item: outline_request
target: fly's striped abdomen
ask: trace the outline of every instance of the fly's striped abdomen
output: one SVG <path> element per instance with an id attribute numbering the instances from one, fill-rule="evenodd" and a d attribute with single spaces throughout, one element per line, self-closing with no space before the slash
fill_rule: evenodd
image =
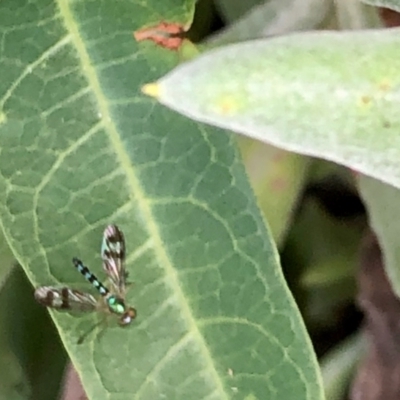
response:
<path id="1" fill-rule="evenodd" d="M 90 271 L 87 267 L 83 265 L 82 261 L 76 258 L 73 258 L 73 263 L 76 268 L 99 292 L 102 296 L 106 296 L 109 292 L 107 288 L 98 280 L 94 274 L 90 272 Z"/>

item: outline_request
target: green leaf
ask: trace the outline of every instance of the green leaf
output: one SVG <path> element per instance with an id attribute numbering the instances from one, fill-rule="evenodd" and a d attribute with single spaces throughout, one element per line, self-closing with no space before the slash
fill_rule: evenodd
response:
<path id="1" fill-rule="evenodd" d="M 303 285 L 307 287 L 329 286 L 336 282 L 352 277 L 358 257 L 357 252 L 362 235 L 362 226 L 354 225 L 333 219 L 325 213 L 315 201 L 311 200 L 303 204 L 303 209 L 295 228 L 292 232 L 297 245 L 302 249 L 297 252 L 303 256 L 303 260 L 308 266 L 301 280 Z M 342 298 L 346 297 L 342 293 Z"/>
<path id="2" fill-rule="evenodd" d="M 397 295 L 400 295 L 400 249 L 398 245 L 398 239 L 400 236 L 400 227 L 397 216 L 400 215 L 400 191 L 394 187 L 373 179 L 361 176 L 359 185 L 361 194 L 368 210 L 371 225 L 378 238 L 383 254 L 385 270 L 390 280 L 392 286 Z"/>
<path id="3" fill-rule="evenodd" d="M 10 340 L 12 336 L 12 331 L 11 326 L 8 326 L 5 320 L 6 316 L 8 314 L 8 307 L 3 306 L 0 312 L 0 369 L 1 373 L 0 386 L 0 397 L 5 399 L 16 400 L 31 399 L 31 390 L 28 377 L 24 371 L 18 358 L 12 350 L 10 346 Z M 0 301 L 4 304 L 8 304 L 4 301 L 8 298 L 5 295 L 5 286 L 0 287 Z"/>
<path id="4" fill-rule="evenodd" d="M 399 29 L 384 30 L 353 32 L 324 32 L 299 34 L 267 40 L 250 41 L 213 50 L 194 60 L 178 67 L 155 84 L 146 85 L 143 90 L 171 108 L 193 119 L 239 132 L 285 149 L 334 161 L 400 187 L 400 151 L 396 146 L 400 124 L 398 86 L 400 82 L 396 54 L 400 43 Z"/>
<path id="5" fill-rule="evenodd" d="M 103 229 L 109 223 L 118 223 L 125 233 L 128 248 L 127 267 L 134 284 L 127 295 L 127 302 L 138 309 L 138 317 L 131 326 L 121 329 L 111 317 L 106 328 L 100 328 L 82 345 L 76 345 L 77 338 L 99 319 L 96 315 L 83 316 L 51 312 L 63 342 L 81 378 L 88 396 L 93 399 L 169 399 L 210 398 L 313 400 L 323 398 L 322 387 L 315 356 L 297 308 L 282 276 L 275 247 L 258 209 L 233 140 L 227 135 L 183 119 L 139 94 L 140 85 L 166 72 L 176 60 L 176 55 L 149 42 L 135 43 L 132 32 L 165 19 L 187 24 L 193 13 L 193 3 L 176 0 L 143 3 L 94 1 L 76 2 L 37 0 L 28 4 L 22 0 L 0 1 L 0 32 L 2 43 L 0 62 L 0 107 L 1 111 L 0 142 L 0 213 L 7 241 L 32 282 L 36 285 L 66 285 L 91 290 L 71 265 L 71 257 L 78 256 L 103 279 L 99 248 Z"/>
<path id="6" fill-rule="evenodd" d="M 376 7 L 367 6 L 359 1 L 361 0 L 338 0 L 334 2 L 335 9 L 334 14 L 337 19 L 337 24 L 340 30 L 357 29 L 380 28 L 384 26 L 376 8 Z"/>
<path id="7" fill-rule="evenodd" d="M 1 398 L 9 400 L 16 400 L 31 399 L 30 390 L 27 380 L 16 357 L 7 346 L 7 344 L 0 332 L 0 365 L 1 369 L 0 394 Z"/>
<path id="8" fill-rule="evenodd" d="M 328 215 L 314 198 L 308 198 L 302 203 L 300 213 L 298 214 L 288 235 L 282 256 L 284 268 L 293 281 L 292 285 L 298 293 L 297 299 L 302 298 L 302 313 L 307 322 L 308 327 L 326 327 L 338 324 L 336 310 L 345 304 L 353 301 L 355 292 L 354 269 L 357 263 L 358 248 L 364 226 L 356 224 L 346 223 L 337 220 Z"/>
<path id="9" fill-rule="evenodd" d="M 0 308 L 0 362 L 1 372 L 0 397 L 5 399 L 18 398 L 51 400 L 56 398 L 59 393 L 61 380 L 66 360 L 66 354 L 62 347 L 53 325 L 48 315 L 42 307 L 32 302 L 32 288 L 20 267 L 16 265 L 0 292 L 0 303 L 7 306 Z"/>
<path id="10" fill-rule="evenodd" d="M 391 9 L 400 12 L 400 1 L 398 0 L 361 0 L 362 2 L 375 6 L 383 7 Z"/>

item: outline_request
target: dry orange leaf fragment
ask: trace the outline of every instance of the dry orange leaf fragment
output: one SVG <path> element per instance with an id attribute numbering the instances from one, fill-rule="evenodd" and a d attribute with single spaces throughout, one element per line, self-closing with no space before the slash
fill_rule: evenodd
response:
<path id="1" fill-rule="evenodd" d="M 136 31 L 133 34 L 135 38 L 138 42 L 145 40 L 151 40 L 160 46 L 164 47 L 171 50 L 177 50 L 181 45 L 183 41 L 185 33 L 185 28 L 181 25 L 176 23 L 160 22 L 158 25 L 151 27 L 144 28 Z"/>

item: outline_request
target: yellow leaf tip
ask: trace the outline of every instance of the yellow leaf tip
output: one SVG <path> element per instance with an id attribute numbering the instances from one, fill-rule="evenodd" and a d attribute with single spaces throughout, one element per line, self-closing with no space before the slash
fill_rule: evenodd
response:
<path id="1" fill-rule="evenodd" d="M 160 85 L 157 83 L 153 83 L 155 82 L 143 85 L 141 89 L 142 93 L 143 93 L 151 97 L 153 97 L 157 99 L 160 97 L 161 89 Z"/>

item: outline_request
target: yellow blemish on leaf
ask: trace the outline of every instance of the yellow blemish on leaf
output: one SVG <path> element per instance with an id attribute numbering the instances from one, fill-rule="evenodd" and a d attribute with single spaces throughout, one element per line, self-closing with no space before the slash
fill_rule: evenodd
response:
<path id="1" fill-rule="evenodd" d="M 160 97 L 161 92 L 161 88 L 159 84 L 157 83 L 150 83 L 142 86 L 141 90 L 142 92 L 143 93 L 151 97 L 153 97 L 157 99 Z"/>
<path id="2" fill-rule="evenodd" d="M 257 398 L 253 395 L 255 394 L 250 394 L 246 396 L 244 400 L 257 400 Z"/>
<path id="3" fill-rule="evenodd" d="M 7 117 L 5 113 L 4 112 L 0 112 L 0 125 L 6 122 L 7 121 Z"/>
<path id="4" fill-rule="evenodd" d="M 236 113 L 239 109 L 240 105 L 236 98 L 230 95 L 226 95 L 222 97 L 216 102 L 216 106 L 217 112 L 223 115 L 232 114 Z"/>
<path id="5" fill-rule="evenodd" d="M 361 108 L 365 109 L 369 109 L 371 107 L 373 100 L 374 99 L 370 96 L 368 95 L 364 95 L 360 97 L 358 101 L 358 106 Z"/>

